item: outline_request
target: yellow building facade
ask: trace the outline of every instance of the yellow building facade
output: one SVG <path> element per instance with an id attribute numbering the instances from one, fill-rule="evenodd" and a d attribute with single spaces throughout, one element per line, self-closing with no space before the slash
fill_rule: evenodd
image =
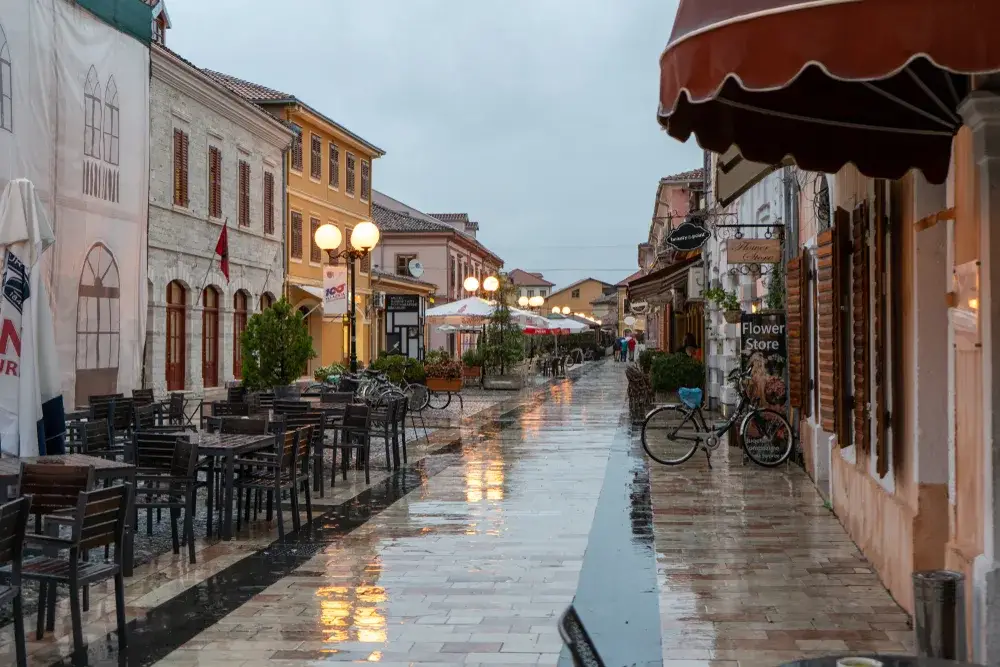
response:
<path id="1" fill-rule="evenodd" d="M 554 307 L 562 308 L 569 307 L 571 313 L 581 313 L 588 317 L 594 317 L 594 307 L 592 302 L 602 296 L 604 290 L 612 286 L 593 278 L 586 278 L 551 293 L 547 298 L 543 310 L 550 313 Z"/>
<path id="2" fill-rule="evenodd" d="M 229 76 L 212 73 L 217 79 L 287 124 L 297 135 L 285 157 L 285 236 L 286 268 L 285 297 L 305 315 L 317 356 L 310 364 L 310 374 L 321 365 L 346 362 L 349 357 L 349 331 L 347 318 L 324 318 L 322 310 L 322 267 L 330 261 L 327 254 L 316 246 L 314 236 L 316 229 L 327 223 L 338 226 L 343 238 L 339 252 L 346 248 L 353 228 L 362 221 L 371 221 L 371 203 L 373 164 L 385 152 L 293 96 Z M 369 257 L 356 262 L 357 354 L 359 363 L 368 364 L 372 358 L 372 325 L 376 317 L 371 286 L 371 262 Z M 335 261 L 346 264 L 346 257 Z"/>

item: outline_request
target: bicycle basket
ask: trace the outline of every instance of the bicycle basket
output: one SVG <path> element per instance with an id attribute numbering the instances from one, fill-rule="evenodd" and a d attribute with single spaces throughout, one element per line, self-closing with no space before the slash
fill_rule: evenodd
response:
<path id="1" fill-rule="evenodd" d="M 703 398 L 703 391 L 699 388 L 683 388 L 678 389 L 678 396 L 683 404 L 687 407 L 693 409 L 701 406 Z"/>

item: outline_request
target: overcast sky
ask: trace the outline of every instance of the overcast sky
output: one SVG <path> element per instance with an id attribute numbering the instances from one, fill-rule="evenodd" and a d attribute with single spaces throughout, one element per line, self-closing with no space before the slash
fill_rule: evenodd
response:
<path id="1" fill-rule="evenodd" d="M 291 93 L 387 151 L 373 166 L 373 187 L 424 212 L 466 212 L 481 223 L 480 240 L 505 260 L 505 267 L 539 271 L 559 286 L 589 275 L 614 283 L 636 270 L 636 244 L 647 238 L 657 182 L 661 176 L 701 166 L 701 153 L 692 140 L 682 145 L 661 132 L 657 123 L 658 59 L 669 35 L 677 2 L 669 0 L 289 0 L 249 3 L 245 0 L 166 0 L 172 24 L 167 45 L 197 64 Z"/>

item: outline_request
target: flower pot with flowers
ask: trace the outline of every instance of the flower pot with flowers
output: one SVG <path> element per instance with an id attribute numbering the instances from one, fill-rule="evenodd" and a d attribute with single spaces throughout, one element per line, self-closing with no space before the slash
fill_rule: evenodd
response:
<path id="1" fill-rule="evenodd" d="M 704 294 L 705 298 L 714 303 L 723 313 L 724 318 L 726 322 L 731 324 L 740 322 L 742 312 L 740 306 L 739 299 L 735 290 L 725 290 L 718 287 L 707 289 Z"/>
<path id="2" fill-rule="evenodd" d="M 447 356 L 442 355 L 425 361 L 424 369 L 426 376 L 426 386 L 430 391 L 439 392 L 459 392 L 462 387 L 462 366 L 460 362 L 454 360 Z"/>

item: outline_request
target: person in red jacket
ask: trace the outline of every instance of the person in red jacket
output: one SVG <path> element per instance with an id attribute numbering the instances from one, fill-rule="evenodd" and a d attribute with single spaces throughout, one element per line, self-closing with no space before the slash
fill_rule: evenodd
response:
<path id="1" fill-rule="evenodd" d="M 637 344 L 635 337 L 629 336 L 627 340 L 628 351 L 629 361 L 634 361 L 636 344 Z"/>

